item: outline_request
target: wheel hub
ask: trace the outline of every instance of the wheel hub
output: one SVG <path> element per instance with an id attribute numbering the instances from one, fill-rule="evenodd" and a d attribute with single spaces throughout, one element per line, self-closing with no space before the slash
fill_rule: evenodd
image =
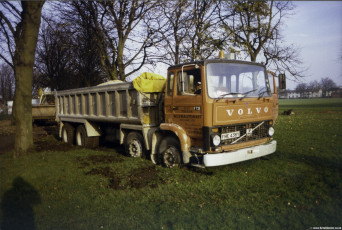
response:
<path id="1" fill-rule="evenodd" d="M 174 149 L 170 148 L 166 150 L 164 154 L 164 162 L 167 167 L 172 167 L 176 166 L 176 159 L 173 151 L 175 151 Z"/>
<path id="2" fill-rule="evenodd" d="M 135 157 L 139 157 L 141 155 L 141 151 L 142 151 L 141 147 L 138 141 L 136 140 L 134 140 L 130 143 L 129 148 L 129 152 L 131 156 Z"/>

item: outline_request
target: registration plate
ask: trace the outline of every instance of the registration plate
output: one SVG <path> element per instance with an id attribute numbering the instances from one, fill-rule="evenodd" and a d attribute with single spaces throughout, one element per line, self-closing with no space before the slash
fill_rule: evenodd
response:
<path id="1" fill-rule="evenodd" d="M 227 133 L 221 134 L 221 140 L 231 139 L 235 138 L 240 137 L 240 131 L 236 131 L 236 132 Z"/>

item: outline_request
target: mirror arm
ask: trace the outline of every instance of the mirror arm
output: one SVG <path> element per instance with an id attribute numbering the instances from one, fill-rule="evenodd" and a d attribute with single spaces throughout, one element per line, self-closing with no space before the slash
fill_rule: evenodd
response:
<path id="1" fill-rule="evenodd" d="M 188 65 L 183 65 L 181 69 L 182 71 L 181 77 L 182 87 L 182 92 L 184 92 L 184 86 L 185 88 L 184 84 L 184 80 L 183 77 L 184 79 L 183 73 L 184 67 L 193 66 L 195 66 L 196 69 L 200 67 L 199 66 L 198 64 L 186 64 Z"/>

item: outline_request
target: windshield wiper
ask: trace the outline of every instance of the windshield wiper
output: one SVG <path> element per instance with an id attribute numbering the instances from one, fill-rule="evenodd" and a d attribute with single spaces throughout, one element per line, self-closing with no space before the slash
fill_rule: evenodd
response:
<path id="1" fill-rule="evenodd" d="M 221 95 L 217 98 L 215 99 L 218 100 L 219 100 L 225 97 L 225 96 L 232 95 L 239 95 L 242 93 L 234 92 L 228 92 L 230 93 L 226 93 Z"/>
<path id="2" fill-rule="evenodd" d="M 258 95 L 258 99 L 259 99 L 266 93 L 268 93 L 268 90 L 267 90 L 260 92 Z"/>
<path id="3" fill-rule="evenodd" d="M 243 97 L 240 98 L 240 100 L 241 100 L 246 97 L 249 93 L 255 92 L 257 89 L 256 89 L 243 93 Z"/>

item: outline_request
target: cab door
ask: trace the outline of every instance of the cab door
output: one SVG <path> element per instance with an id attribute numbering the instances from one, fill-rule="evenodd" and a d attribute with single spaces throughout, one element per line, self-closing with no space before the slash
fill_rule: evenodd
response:
<path id="1" fill-rule="evenodd" d="M 201 87 L 202 87 L 203 77 L 201 73 L 201 68 L 193 66 L 192 67 L 183 69 L 179 69 L 173 72 L 174 84 L 172 99 L 169 103 L 170 103 L 169 109 L 169 118 L 174 123 L 180 126 L 185 130 L 187 134 L 191 139 L 193 147 L 194 146 L 202 147 L 203 140 L 203 93 Z"/>

